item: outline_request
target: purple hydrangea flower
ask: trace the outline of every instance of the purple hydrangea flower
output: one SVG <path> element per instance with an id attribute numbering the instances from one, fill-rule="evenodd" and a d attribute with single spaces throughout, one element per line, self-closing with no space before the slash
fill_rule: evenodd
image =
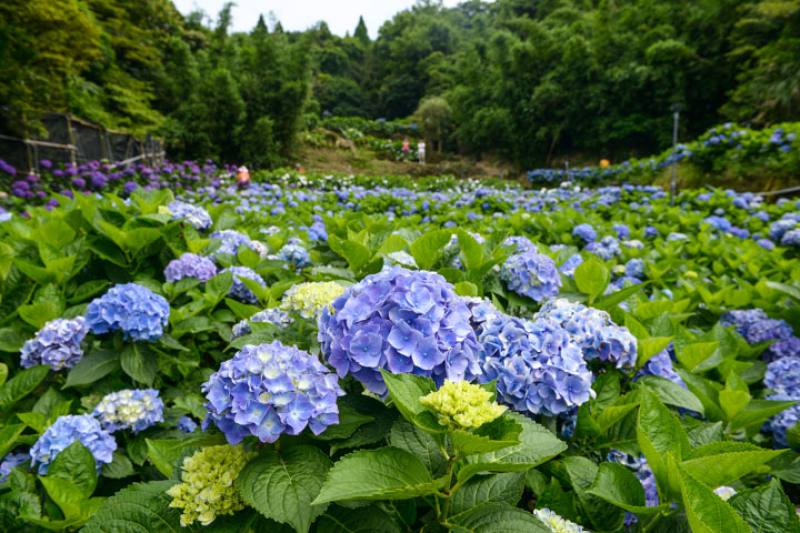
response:
<path id="1" fill-rule="evenodd" d="M 245 284 L 242 280 L 242 278 L 253 280 L 263 287 L 265 287 L 266 283 L 261 276 L 251 269 L 243 266 L 233 266 L 223 270 L 221 273 L 230 272 L 232 273 L 233 282 L 230 289 L 229 294 L 234 299 L 247 303 L 253 304 L 258 303 L 258 297 Z"/>
<path id="2" fill-rule="evenodd" d="M 528 251 L 515 254 L 509 257 L 502 266 L 500 270 L 500 279 L 505 282 L 509 290 L 539 302 L 558 294 L 561 286 L 561 276 L 552 259 L 534 251 Z"/>
<path id="3" fill-rule="evenodd" d="M 204 231 L 210 228 L 213 222 L 211 217 L 205 209 L 194 205 L 179 201 L 172 201 L 167 207 L 172 215 L 173 220 L 183 220 L 198 230 Z"/>
<path id="4" fill-rule="evenodd" d="M 204 430 L 212 423 L 222 431 L 230 444 L 236 444 L 249 435 L 254 435 L 262 442 L 275 442 L 281 434 L 298 435 L 308 426 L 315 435 L 321 434 L 328 426 L 339 423 L 337 397 L 345 394 L 337 383 L 337 377 L 307 352 L 275 341 L 269 344 L 247 345 L 231 359 L 224 362 L 201 388 L 207 399 L 207 416 L 203 423 Z"/>
<path id="5" fill-rule="evenodd" d="M 217 274 L 217 268 L 213 261 L 206 257 L 191 253 L 185 253 L 178 259 L 172 260 L 164 270 L 164 274 L 166 281 L 173 283 L 185 278 L 195 278 L 203 282 L 208 281 Z"/>
<path id="6" fill-rule="evenodd" d="M 30 450 L 31 465 L 36 468 L 40 475 L 47 474 L 49 465 L 57 456 L 61 452 L 77 440 L 93 454 L 99 472 L 103 464 L 111 463 L 117 445 L 113 437 L 103 429 L 98 421 L 90 415 L 68 415 L 58 417 L 54 423 L 41 435 Z"/>
<path id="7" fill-rule="evenodd" d="M 553 416 L 565 413 L 587 401 L 591 396 L 592 373 L 587 368 L 580 349 L 570 338 L 568 333 L 555 321 L 548 319 L 529 321 L 496 312 L 484 311 L 485 320 L 478 322 L 476 331 L 481 348 L 480 355 L 483 374 L 480 378 L 481 382 L 497 381 L 497 392 L 498 400 L 510 406 L 517 411 L 537 415 Z"/>
<path id="8" fill-rule="evenodd" d="M 81 358 L 83 354 L 82 342 L 89 330 L 85 320 L 82 316 L 74 319 L 58 319 L 47 322 L 37 333 L 35 337 L 25 342 L 20 353 L 22 367 L 27 368 L 42 364 L 50 366 L 55 371 L 73 367 Z"/>
<path id="9" fill-rule="evenodd" d="M 103 334 L 118 330 L 122 332 L 126 340 L 155 342 L 163 335 L 163 329 L 167 325 L 170 309 L 167 300 L 143 286 L 133 283 L 116 285 L 101 297 L 95 299 L 89 304 L 86 315 L 86 321 L 90 331 L 95 334 Z"/>
<path id="10" fill-rule="evenodd" d="M 586 360 L 598 360 L 614 364 L 617 368 L 634 367 L 637 359 L 637 340 L 627 329 L 614 323 L 606 312 L 562 299 L 554 299 L 547 302 L 536 315 L 535 319 L 549 319 L 561 325 L 568 334 L 571 340 L 583 351 L 583 355 Z"/>
<path id="11" fill-rule="evenodd" d="M 127 389 L 108 394 L 99 402 L 92 413 L 100 422 L 103 429 L 111 433 L 124 429 L 130 429 L 133 433 L 137 433 L 164 420 L 163 415 L 164 405 L 159 396 L 159 391 L 154 389 Z"/>
<path id="12" fill-rule="evenodd" d="M 455 295 L 453 287 L 439 274 L 422 271 L 410 271 L 400 267 L 391 267 L 365 278 L 334 301 L 331 310 L 326 305 L 319 318 L 319 338 L 323 355 L 341 377 L 351 374 L 375 394 L 385 395 L 387 391 L 379 370 L 386 369 L 394 373 L 411 373 L 431 377 L 440 385 L 445 379 L 473 381 L 480 373 L 477 357 L 479 348 L 470 324 L 470 313 L 465 303 Z"/>

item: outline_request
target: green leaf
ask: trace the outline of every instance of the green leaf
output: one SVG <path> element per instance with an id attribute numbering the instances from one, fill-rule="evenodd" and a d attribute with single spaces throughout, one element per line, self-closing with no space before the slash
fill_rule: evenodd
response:
<path id="1" fill-rule="evenodd" d="M 463 258 L 463 263 L 467 270 L 475 270 L 480 268 L 484 262 L 483 251 L 482 247 L 472 235 L 465 231 L 461 230 L 458 233 L 458 237 L 460 252 Z"/>
<path id="2" fill-rule="evenodd" d="M 25 429 L 25 424 L 11 424 L 0 427 L 0 457 L 4 457 L 9 451 L 13 449 L 18 438 Z"/>
<path id="3" fill-rule="evenodd" d="M 613 531 L 622 526 L 624 519 L 624 513 L 617 507 L 610 506 L 604 501 L 587 492 L 592 485 L 598 473 L 598 467 L 594 462 L 587 458 L 579 456 L 569 456 L 560 461 L 560 465 L 566 473 L 582 507 L 594 528 L 600 531 Z"/>
<path id="4" fill-rule="evenodd" d="M 797 401 L 753 400 L 731 420 L 730 425 L 732 430 L 743 429 L 757 429 L 769 418 L 798 403 Z"/>
<path id="5" fill-rule="evenodd" d="M 79 493 L 82 499 L 88 499 L 94 491 L 97 483 L 97 473 L 95 460 L 91 452 L 78 441 L 75 441 L 58 454 L 49 466 L 47 476 L 49 478 L 59 478 L 71 482 Z"/>
<path id="6" fill-rule="evenodd" d="M 462 281 L 455 284 L 454 286 L 456 294 L 461 296 L 472 297 L 477 297 L 479 294 L 478 287 L 474 284 L 470 282 L 466 281 Z"/>
<path id="7" fill-rule="evenodd" d="M 742 450 L 735 445 L 740 443 L 727 443 L 721 442 L 710 444 L 693 451 L 691 457 L 680 463 L 681 469 L 713 489 L 719 486 L 728 485 L 745 475 L 757 469 L 762 465 L 782 454 L 785 450 L 775 450 L 753 449 Z M 703 453 L 706 447 L 711 453 Z"/>
<path id="8" fill-rule="evenodd" d="M 766 281 L 766 286 L 774 290 L 776 290 L 790 296 L 796 300 L 800 301 L 800 289 L 793 286 L 782 283 L 771 281 Z"/>
<path id="9" fill-rule="evenodd" d="M 665 349 L 666 349 L 673 337 L 651 337 L 643 339 L 639 339 L 637 344 L 638 346 L 638 356 L 636 368 L 642 368 L 647 362 L 651 358 Z"/>
<path id="10" fill-rule="evenodd" d="M 722 357 L 720 351 L 720 345 L 719 341 L 713 341 L 711 342 L 699 342 L 683 345 L 676 346 L 676 357 L 681 364 L 692 373 L 698 373 L 706 371 L 718 365 L 722 362 Z"/>
<path id="11" fill-rule="evenodd" d="M 522 426 L 522 431 L 519 436 L 520 444 L 497 451 L 484 454 L 468 456 L 466 459 L 468 463 L 458 472 L 458 480 L 464 482 L 475 475 L 484 472 L 512 472 L 525 471 L 549 460 L 566 450 L 567 446 L 552 433 L 544 427 L 517 413 L 508 413 L 504 416 L 510 417 Z"/>
<path id="12" fill-rule="evenodd" d="M 339 423 L 328 427 L 324 432 L 316 437 L 317 439 L 324 440 L 343 439 L 349 437 L 360 427 L 374 420 L 374 417 L 360 413 L 354 408 L 346 404 L 340 402 L 339 409 Z"/>
<path id="13" fill-rule="evenodd" d="M 750 490 L 742 491 L 733 496 L 728 502 L 744 519 L 752 529 L 753 533 L 800 533 L 800 523 L 794 506 L 784 492 L 780 482 L 774 477 L 770 482 Z"/>
<path id="14" fill-rule="evenodd" d="M 424 464 L 416 457 L 407 451 L 396 448 L 387 447 L 375 450 L 358 451 L 341 458 L 331 469 L 318 497 L 312 503 L 313 505 L 346 500 L 388 500 L 405 499 L 434 494 L 442 484 L 433 479 Z"/>
<path id="15" fill-rule="evenodd" d="M 371 257 L 370 250 L 364 245 L 354 241 L 343 239 L 334 234 L 329 234 L 328 244 L 332 251 L 346 260 L 350 269 L 355 273 L 360 271 L 362 267 L 368 263 Z"/>
<path id="16" fill-rule="evenodd" d="M 2 386 L 6 381 L 8 377 L 9 372 L 8 367 L 5 363 L 0 363 L 0 386 Z"/>
<path id="17" fill-rule="evenodd" d="M 716 495 L 713 490 L 696 480 L 686 472 L 678 468 L 681 493 L 689 524 L 693 533 L 751 533 L 750 528 L 738 514 L 725 502 Z"/>
<path id="18" fill-rule="evenodd" d="M 100 349 L 92 352 L 83 358 L 70 370 L 63 388 L 73 387 L 87 385 L 95 382 L 120 368 L 120 355 L 109 350 L 104 350 Z"/>
<path id="19" fill-rule="evenodd" d="M 728 390 L 726 389 L 719 392 L 719 402 L 725 415 L 725 419 L 729 421 L 731 420 L 748 405 L 751 399 L 751 395 L 748 392 L 739 390 Z"/>
<path id="20" fill-rule="evenodd" d="M 574 274 L 574 280 L 579 290 L 583 293 L 589 296 L 589 301 L 592 302 L 605 291 L 610 281 L 610 270 L 601 262 L 594 259 L 589 259 L 577 267 Z"/>
<path id="21" fill-rule="evenodd" d="M 4 411 L 35 390 L 48 375 L 50 368 L 45 365 L 39 365 L 19 372 L 12 378 L 0 387 L 0 411 Z"/>
<path id="22" fill-rule="evenodd" d="M 180 533 L 186 531 L 186 528 L 181 528 L 179 519 L 181 511 L 168 507 L 172 499 L 165 493 L 176 481 L 153 481 L 146 483 L 135 483 L 121 490 L 106 500 L 82 530 L 82 533 Z"/>
<path id="23" fill-rule="evenodd" d="M 382 369 L 381 374 L 387 387 L 391 399 L 404 418 L 410 422 L 425 430 L 437 431 L 437 423 L 424 423 L 419 416 L 428 412 L 420 402 L 420 398 L 437 389 L 432 379 L 411 374 L 394 374 Z"/>
<path id="24" fill-rule="evenodd" d="M 444 248 L 450 240 L 453 231 L 446 229 L 441 229 L 428 232 L 416 239 L 409 247 L 411 253 L 420 269 L 425 270 L 430 270 L 442 255 Z"/>
<path id="25" fill-rule="evenodd" d="M 503 416 L 473 431 L 451 430 L 449 436 L 454 448 L 459 455 L 467 455 L 497 451 L 520 443 L 519 436 L 523 427 L 512 418 Z"/>
<path id="26" fill-rule="evenodd" d="M 48 476 L 38 478 L 50 497 L 62 511 L 66 519 L 73 519 L 81 516 L 81 507 L 84 503 L 86 499 L 83 495 L 82 491 L 78 486 L 66 479 L 60 477 Z"/>
<path id="27" fill-rule="evenodd" d="M 156 355 L 150 348 L 140 343 L 130 343 L 123 348 L 120 357 L 120 364 L 123 371 L 135 381 L 151 386 L 157 373 Z"/>
<path id="28" fill-rule="evenodd" d="M 0 351 L 4 352 L 15 353 L 19 352 L 27 339 L 19 329 L 20 328 L 7 327 L 5 328 L 0 328 Z"/>
<path id="29" fill-rule="evenodd" d="M 318 519 L 315 527 L 316 533 L 400 533 L 404 531 L 393 519 L 390 515 L 377 506 L 372 506 L 349 509 L 334 506 Z"/>
<path id="30" fill-rule="evenodd" d="M 605 462 L 600 464 L 595 478 L 591 486 L 586 492 L 615 506 L 640 516 L 655 514 L 669 506 L 665 504 L 655 507 L 646 506 L 644 490 L 640 481 L 628 468 L 618 463 Z"/>
<path id="31" fill-rule="evenodd" d="M 666 404 L 704 414 L 704 406 L 696 396 L 676 383 L 664 378 L 656 376 L 645 375 L 638 378 L 637 382 L 640 386 L 644 386 L 656 394 L 661 401 Z"/>
<path id="32" fill-rule="evenodd" d="M 423 462 L 430 472 L 435 475 L 444 466 L 446 461 L 442 455 L 438 446 L 434 438 L 429 434 L 421 430 L 410 423 L 403 419 L 398 419 L 392 427 L 389 437 L 389 444 L 393 447 L 405 450 L 413 454 Z"/>
<path id="33" fill-rule="evenodd" d="M 521 498 L 525 483 L 525 474 L 521 472 L 512 472 L 477 476 L 473 478 L 454 494 L 450 498 L 450 513 L 459 514 L 485 502 L 501 502 L 516 506 Z"/>
<path id="34" fill-rule="evenodd" d="M 192 453 L 198 449 L 207 446 L 215 445 L 224 443 L 224 439 L 221 434 L 207 434 L 200 433 L 196 434 L 192 434 L 180 439 L 145 439 L 147 451 L 147 458 L 158 470 L 163 475 L 168 478 L 173 477 L 173 469 L 182 458 Z"/>
<path id="35" fill-rule="evenodd" d="M 114 452 L 112 462 L 102 466 L 102 473 L 103 477 L 114 479 L 120 479 L 134 475 L 136 473 L 130 460 L 119 450 Z"/>
<path id="36" fill-rule="evenodd" d="M 448 520 L 448 529 L 454 533 L 551 533 L 550 528 L 546 526 L 531 513 L 505 503 L 497 502 L 487 502 L 451 517 Z"/>
<path id="37" fill-rule="evenodd" d="M 291 447 L 278 454 L 273 450 L 267 450 L 258 457 L 247 464 L 236 481 L 236 486 L 244 501 L 268 518 L 291 525 L 299 533 L 306 533 L 314 519 L 324 512 L 326 505 L 312 505 L 311 503 L 319 494 L 331 465 L 330 459 L 318 448 L 303 445 Z"/>
<path id="38" fill-rule="evenodd" d="M 233 283 L 233 274 L 229 271 L 218 274 L 206 283 L 206 295 L 212 307 L 219 303 L 228 293 Z"/>
<path id="39" fill-rule="evenodd" d="M 641 389 L 641 400 L 637 424 L 637 439 L 640 447 L 656 477 L 663 492 L 667 492 L 671 488 L 665 485 L 668 476 L 665 454 L 671 453 L 680 460 L 684 453 L 690 450 L 688 437 L 682 425 L 676 416 L 652 393 L 645 389 Z"/>

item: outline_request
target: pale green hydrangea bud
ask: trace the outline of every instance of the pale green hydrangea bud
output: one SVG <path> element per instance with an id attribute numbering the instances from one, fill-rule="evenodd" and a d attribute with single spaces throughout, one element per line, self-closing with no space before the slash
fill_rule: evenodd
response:
<path id="1" fill-rule="evenodd" d="M 236 479 L 244 466 L 256 454 L 245 452 L 241 446 L 219 445 L 204 448 L 183 460 L 181 482 L 173 486 L 166 493 L 173 498 L 170 507 L 182 509 L 181 524 L 184 528 L 196 522 L 206 526 L 213 522 L 217 516 L 231 514 L 244 508 L 244 503 L 234 485 Z"/>
<path id="2" fill-rule="evenodd" d="M 331 305 L 333 301 L 344 293 L 345 289 L 343 286 L 335 282 L 306 282 L 294 286 L 287 291 L 282 298 L 281 309 L 288 311 L 293 311 L 308 319 L 315 319 L 324 307 Z"/>
<path id="3" fill-rule="evenodd" d="M 533 514 L 543 523 L 549 528 L 552 533 L 589 533 L 589 532 L 577 524 L 565 519 L 549 509 L 545 508 L 541 508 L 533 511 Z"/>
<path id="4" fill-rule="evenodd" d="M 456 429 L 465 428 L 477 428 L 496 419 L 504 413 L 507 408 L 491 401 L 492 394 L 478 385 L 472 384 L 465 381 L 452 382 L 447 380 L 441 388 L 420 398 L 422 405 L 436 413 L 440 424 Z"/>

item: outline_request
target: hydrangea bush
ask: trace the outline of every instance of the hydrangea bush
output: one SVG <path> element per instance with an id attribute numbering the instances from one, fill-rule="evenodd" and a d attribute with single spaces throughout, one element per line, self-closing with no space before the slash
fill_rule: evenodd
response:
<path id="1" fill-rule="evenodd" d="M 92 333 L 98 335 L 117 331 L 121 331 L 125 339 L 150 342 L 158 340 L 163 334 L 164 328 L 167 324 L 170 311 L 169 303 L 161 296 L 154 293 L 144 286 L 134 283 L 128 283 L 115 286 L 102 296 L 92 301 L 88 306 L 85 318 L 87 326 Z"/>

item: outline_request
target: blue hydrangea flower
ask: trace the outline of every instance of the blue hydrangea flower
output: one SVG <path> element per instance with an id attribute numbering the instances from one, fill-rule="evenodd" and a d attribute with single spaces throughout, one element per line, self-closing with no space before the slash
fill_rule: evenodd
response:
<path id="1" fill-rule="evenodd" d="M 619 242 L 614 236 L 605 236 L 598 242 L 593 242 L 588 244 L 585 249 L 586 250 L 593 253 L 604 260 L 609 260 L 621 254 L 621 250 Z"/>
<path id="2" fill-rule="evenodd" d="M 772 390 L 775 394 L 800 399 L 800 357 L 785 357 L 768 363 L 764 378 L 764 385 Z"/>
<path id="3" fill-rule="evenodd" d="M 478 325 L 477 330 L 483 374 L 480 378 L 481 383 L 497 380 L 497 399 L 518 411 L 538 415 L 553 416 L 565 413 L 587 401 L 592 395 L 592 374 L 587 368 L 580 349 L 570 338 L 568 333 L 556 322 L 550 319 L 530 321 L 498 313 L 487 313 L 487 319 Z"/>
<path id="4" fill-rule="evenodd" d="M 561 287 L 561 277 L 559 272 L 551 258 L 533 251 L 527 251 L 512 255 L 505 261 L 500 270 L 500 279 L 505 282 L 509 290 L 532 299 L 538 302 L 557 295 Z"/>
<path id="5" fill-rule="evenodd" d="M 568 334 L 571 340 L 583 351 L 583 355 L 586 360 L 598 360 L 614 364 L 617 368 L 634 367 L 637 359 L 637 340 L 627 329 L 614 323 L 606 312 L 564 299 L 553 299 L 544 304 L 535 317 L 537 319 L 549 319 L 561 325 Z"/>
<path id="6" fill-rule="evenodd" d="M 124 429 L 129 429 L 136 433 L 163 421 L 163 403 L 159 396 L 159 391 L 152 389 L 127 389 L 107 394 L 95 407 L 93 414 L 100 422 L 103 429 L 111 433 Z"/>
<path id="7" fill-rule="evenodd" d="M 612 226 L 613 231 L 616 233 L 618 238 L 622 240 L 630 238 L 630 231 L 629 227 L 625 224 L 617 223 Z"/>
<path id="8" fill-rule="evenodd" d="M 766 250 L 770 251 L 774 249 L 775 248 L 775 244 L 770 240 L 766 238 L 761 238 L 756 241 L 758 245 L 765 249 Z"/>
<path id="9" fill-rule="evenodd" d="M 769 341 L 777 341 L 764 352 L 765 359 L 770 360 L 788 356 L 800 356 L 800 339 L 794 336 L 791 326 L 784 320 L 769 318 L 762 309 L 752 309 L 748 310 L 736 310 L 725 313 L 720 320 L 721 324 L 728 326 L 734 326 L 739 334 L 743 336 L 749 344 L 756 344 Z"/>
<path id="10" fill-rule="evenodd" d="M 411 373 L 431 377 L 440 385 L 445 379 L 473 381 L 480 373 L 478 362 L 478 344 L 470 324 L 470 313 L 465 303 L 455 294 L 452 286 L 439 274 L 423 271 L 410 271 L 400 267 L 393 267 L 366 277 L 359 283 L 350 287 L 332 303 L 332 310 L 326 305 L 319 318 L 319 339 L 323 355 L 341 377 L 351 374 L 369 390 L 382 396 L 388 392 L 378 369 L 387 369 L 394 373 Z"/>
<path id="11" fill-rule="evenodd" d="M 294 268 L 299 270 L 311 265 L 312 263 L 309 253 L 301 244 L 301 241 L 296 239 L 292 239 L 279 250 L 277 255 L 278 259 L 289 263 Z"/>
<path id="12" fill-rule="evenodd" d="M 58 319 L 47 322 L 37 333 L 35 337 L 26 341 L 21 350 L 21 366 L 25 368 L 43 364 L 49 366 L 55 371 L 73 367 L 81 359 L 83 352 L 81 344 L 88 331 L 86 321 L 82 316 L 74 319 Z"/>
<path id="13" fill-rule="evenodd" d="M 211 239 L 220 243 L 219 247 L 213 252 L 212 257 L 216 257 L 223 254 L 236 256 L 241 246 L 246 246 L 257 252 L 260 256 L 265 257 L 267 254 L 267 249 L 263 244 L 257 241 L 251 240 L 249 236 L 234 230 L 223 230 L 211 233 Z"/>
<path id="14" fill-rule="evenodd" d="M 86 315 L 86 321 L 90 331 L 95 334 L 103 334 L 114 331 L 122 331 L 126 340 L 154 342 L 162 336 L 164 328 L 167 324 L 170 310 L 167 300 L 143 286 L 133 283 L 119 284 L 112 288 L 101 297 L 95 299 L 89 304 Z"/>
<path id="15" fill-rule="evenodd" d="M 585 224 L 580 224 L 574 227 L 572 233 L 574 237 L 582 239 L 586 243 L 594 242 L 597 238 L 597 233 L 591 224 L 583 223 Z"/>
<path id="16" fill-rule="evenodd" d="M 661 377 L 669 380 L 679 385 L 684 389 L 688 388 L 680 376 L 674 369 L 672 360 L 668 348 L 651 357 L 636 375 L 634 379 L 644 375 L 651 375 Z"/>
<path id="17" fill-rule="evenodd" d="M 788 408 L 769 419 L 763 429 L 771 433 L 777 448 L 785 448 L 789 447 L 788 437 L 787 434 L 790 429 L 800 422 L 800 403 Z M 794 401 L 800 399 L 798 396 L 791 397 L 779 394 L 768 396 L 768 400 L 783 401 Z"/>
<path id="18" fill-rule="evenodd" d="M 258 312 L 249 318 L 240 322 L 233 326 L 232 331 L 232 338 L 234 339 L 252 333 L 250 323 L 267 323 L 282 327 L 286 326 L 292 323 L 293 319 L 284 311 L 278 308 L 269 308 Z"/>
<path id="19" fill-rule="evenodd" d="M 171 260 L 164 271 L 165 280 L 173 283 L 185 278 L 195 278 L 203 282 L 208 281 L 216 275 L 218 271 L 215 263 L 206 257 L 191 253 L 184 253 L 179 259 Z"/>
<path id="20" fill-rule="evenodd" d="M 729 232 L 733 226 L 731 222 L 724 217 L 712 215 L 704 219 L 704 223 L 708 224 L 717 230 L 723 232 Z"/>
<path id="21" fill-rule="evenodd" d="M 181 431 L 185 433 L 192 433 L 198 428 L 198 424 L 189 416 L 181 416 L 177 423 L 177 428 Z"/>
<path id="22" fill-rule="evenodd" d="M 660 235 L 660 233 L 656 227 L 652 226 L 647 226 L 644 231 L 644 235 L 646 239 L 654 238 Z"/>
<path id="23" fill-rule="evenodd" d="M 198 230 L 204 231 L 210 228 L 213 222 L 211 217 L 205 209 L 194 205 L 179 201 L 173 201 L 167 207 L 174 220 L 182 220 L 188 223 Z"/>
<path id="24" fill-rule="evenodd" d="M 269 344 L 247 345 L 231 359 L 224 362 L 201 388 L 207 399 L 207 416 L 203 423 L 204 430 L 212 423 L 222 431 L 230 444 L 236 444 L 249 435 L 254 435 L 262 442 L 275 442 L 281 434 L 298 435 L 308 426 L 314 434 L 320 434 L 329 426 L 339 423 L 337 397 L 344 394 L 337 381 L 337 377 L 307 352 L 275 341 Z"/>
<path id="25" fill-rule="evenodd" d="M 769 228 L 769 236 L 772 241 L 780 242 L 785 234 L 791 230 L 795 229 L 798 224 L 796 220 L 789 218 L 783 218 L 772 223 Z"/>
<path id="26" fill-rule="evenodd" d="M 8 453 L 2 460 L 0 463 L 0 484 L 5 482 L 13 469 L 24 464 L 30 460 L 30 455 L 27 453 Z"/>
<path id="27" fill-rule="evenodd" d="M 573 277 L 576 269 L 583 263 L 583 257 L 579 254 L 574 254 L 567 259 L 559 268 L 559 271 L 563 274 L 569 277 Z"/>
<path id="28" fill-rule="evenodd" d="M 90 415 L 69 415 L 58 417 L 54 423 L 41 435 L 30 450 L 31 464 L 42 475 L 47 474 L 49 464 L 56 458 L 59 453 L 76 441 L 80 441 L 92 454 L 99 472 L 103 464 L 110 463 L 117 445 L 113 437 L 103 429 L 98 421 Z"/>
<path id="29" fill-rule="evenodd" d="M 229 294 L 234 299 L 247 303 L 254 304 L 258 303 L 258 298 L 244 283 L 240 278 L 246 278 L 255 281 L 263 287 L 266 287 L 266 283 L 260 275 L 248 267 L 240 266 L 233 266 L 223 270 L 221 273 L 232 272 L 233 282 L 230 289 Z"/>
<path id="30" fill-rule="evenodd" d="M 780 243 L 784 246 L 789 246 L 796 247 L 800 246 L 800 229 L 794 229 L 786 232 L 782 237 Z"/>
<path id="31" fill-rule="evenodd" d="M 511 248 L 516 253 L 533 252 L 537 252 L 537 248 L 528 238 L 520 236 L 512 236 L 507 238 L 503 241 L 502 245 L 507 248 Z"/>
<path id="32" fill-rule="evenodd" d="M 629 277 L 638 278 L 643 278 L 645 273 L 645 265 L 642 259 L 635 258 L 629 260 L 625 265 L 625 275 Z"/>

